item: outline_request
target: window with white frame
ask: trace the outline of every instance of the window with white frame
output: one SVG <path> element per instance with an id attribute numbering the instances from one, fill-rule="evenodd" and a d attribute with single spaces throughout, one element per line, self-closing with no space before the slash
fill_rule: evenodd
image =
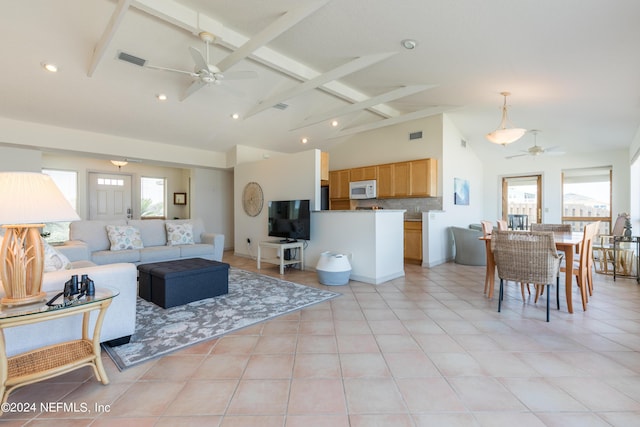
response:
<path id="1" fill-rule="evenodd" d="M 42 173 L 49 175 L 61 191 L 65 198 L 69 202 L 73 209 L 77 211 L 77 171 L 49 169 L 42 169 Z M 67 241 L 69 237 L 69 222 L 60 222 L 58 223 L 46 223 L 42 232 L 43 236 L 47 242 L 54 243 Z"/>
<path id="2" fill-rule="evenodd" d="M 148 177 L 141 177 L 141 218 L 166 218 L 166 178 Z"/>

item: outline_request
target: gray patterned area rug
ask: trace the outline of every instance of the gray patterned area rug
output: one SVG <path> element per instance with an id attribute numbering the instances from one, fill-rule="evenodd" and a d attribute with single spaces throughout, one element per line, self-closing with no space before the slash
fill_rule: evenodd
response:
<path id="1" fill-rule="evenodd" d="M 102 346 L 120 370 L 125 369 L 203 341 L 219 337 L 230 332 L 337 297 L 339 293 L 318 289 L 239 269 L 229 268 L 229 293 L 218 297 L 205 299 L 180 306 L 164 309 L 138 297 L 137 301 L 136 330 L 129 343 L 116 347 Z"/>

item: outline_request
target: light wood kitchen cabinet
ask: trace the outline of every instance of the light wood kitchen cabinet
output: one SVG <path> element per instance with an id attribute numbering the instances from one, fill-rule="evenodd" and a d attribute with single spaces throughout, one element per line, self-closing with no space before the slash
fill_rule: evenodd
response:
<path id="1" fill-rule="evenodd" d="M 409 179 L 410 168 L 408 162 L 403 162 L 399 163 L 395 163 L 379 165 L 377 167 L 377 186 L 378 198 L 405 197 L 409 195 L 410 184 Z"/>
<path id="2" fill-rule="evenodd" d="M 375 179 L 377 183 L 377 198 L 432 197 L 437 196 L 437 159 L 420 159 L 417 160 L 391 163 L 333 171 L 329 172 L 330 199 L 349 199 L 349 182 Z"/>
<path id="3" fill-rule="evenodd" d="M 330 210 L 354 210 L 356 207 L 356 203 L 354 200 L 344 199 L 331 199 L 330 202 Z"/>
<path id="4" fill-rule="evenodd" d="M 321 176 L 320 178 L 324 185 L 326 185 L 325 182 L 327 182 L 328 184 L 329 178 L 329 153 L 327 152 L 321 152 L 321 165 L 320 172 Z"/>
<path id="5" fill-rule="evenodd" d="M 392 183 L 393 169 L 392 164 L 386 164 L 382 165 L 377 165 L 377 197 L 382 198 L 393 197 L 393 192 Z"/>
<path id="6" fill-rule="evenodd" d="M 410 179 L 410 184 L 409 195 L 413 197 L 426 197 L 435 196 L 437 193 L 437 174 L 436 159 L 421 159 L 423 160 L 409 161 L 410 171 L 409 175 Z"/>
<path id="7" fill-rule="evenodd" d="M 404 257 L 406 262 L 421 264 L 422 262 L 422 221 L 404 221 Z"/>
<path id="8" fill-rule="evenodd" d="M 345 170 L 331 171 L 329 173 L 329 185 L 330 199 L 349 199 L 349 193 L 350 171 L 349 169 L 343 169 Z"/>
<path id="9" fill-rule="evenodd" d="M 370 166 L 364 167 L 354 168 L 350 169 L 350 181 L 352 182 L 354 181 L 373 180 L 377 179 L 377 170 L 376 166 Z"/>

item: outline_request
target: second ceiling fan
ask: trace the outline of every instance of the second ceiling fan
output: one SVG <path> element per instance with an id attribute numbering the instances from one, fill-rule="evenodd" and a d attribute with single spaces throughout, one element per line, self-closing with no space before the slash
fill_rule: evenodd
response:
<path id="1" fill-rule="evenodd" d="M 557 151 L 559 147 L 553 147 L 545 148 L 541 146 L 537 145 L 537 134 L 541 131 L 537 130 L 532 130 L 530 131 L 534 136 L 534 145 L 530 147 L 526 150 L 519 150 L 524 154 L 518 154 L 504 157 L 505 159 L 509 159 L 524 156 L 537 156 L 545 154 L 561 155 L 565 152 Z"/>

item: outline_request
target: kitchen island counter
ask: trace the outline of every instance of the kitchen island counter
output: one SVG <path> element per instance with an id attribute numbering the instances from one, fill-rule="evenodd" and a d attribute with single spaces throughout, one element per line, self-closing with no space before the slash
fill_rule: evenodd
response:
<path id="1" fill-rule="evenodd" d="M 391 209 L 378 209 L 376 210 L 345 210 L 313 211 L 311 218 L 311 240 L 305 254 L 310 263 L 317 262 L 322 252 L 329 251 L 351 254 L 351 260 L 352 268 L 351 279 L 367 283 L 378 284 L 400 277 L 404 277 L 404 216 L 405 210 Z"/>

